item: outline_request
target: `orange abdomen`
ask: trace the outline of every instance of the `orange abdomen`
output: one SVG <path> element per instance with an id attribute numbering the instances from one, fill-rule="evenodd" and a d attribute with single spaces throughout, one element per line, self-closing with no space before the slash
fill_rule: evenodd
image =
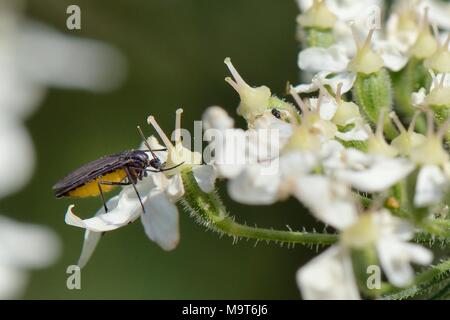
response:
<path id="1" fill-rule="evenodd" d="M 68 192 L 66 196 L 73 197 L 83 197 L 96 196 L 100 195 L 100 192 L 98 184 L 99 181 L 118 182 L 122 181 L 127 177 L 126 173 L 124 169 L 119 169 L 117 170 L 99 177 L 79 187 Z M 107 185 L 101 185 L 100 186 L 103 192 L 108 192 L 112 190 L 115 186 Z"/>

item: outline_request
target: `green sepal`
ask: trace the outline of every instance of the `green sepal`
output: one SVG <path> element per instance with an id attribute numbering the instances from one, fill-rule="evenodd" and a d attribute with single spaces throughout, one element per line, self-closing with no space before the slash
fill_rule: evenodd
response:
<path id="1" fill-rule="evenodd" d="M 369 271 L 369 266 L 377 266 L 381 272 L 381 268 L 379 265 L 377 254 L 375 246 L 370 246 L 363 249 L 351 249 L 351 257 L 354 275 L 358 285 L 359 290 L 364 294 L 362 295 L 372 298 L 376 298 L 379 294 L 379 288 L 368 288 L 368 280 L 371 275 L 368 271 Z M 381 284 L 381 274 L 380 275 L 380 286 Z"/>
<path id="2" fill-rule="evenodd" d="M 416 110 L 412 105 L 411 100 L 411 94 L 417 91 L 422 87 L 428 90 L 431 85 L 432 78 L 428 71 L 424 66 L 423 60 L 412 56 L 406 66 L 400 72 L 391 73 L 392 77 L 393 88 L 396 105 L 396 111 L 409 122 Z M 423 118 L 419 118 L 417 122 L 417 128 L 419 132 L 425 132 L 425 122 Z"/>
<path id="3" fill-rule="evenodd" d="M 383 68 L 376 72 L 369 74 L 358 73 L 353 89 L 353 94 L 357 102 L 361 109 L 362 113 L 373 127 L 375 127 L 379 117 L 380 111 L 383 109 L 388 112 L 391 110 L 392 103 L 391 84 L 391 80 L 389 74 L 385 68 Z M 392 139 L 397 135 L 397 131 L 389 119 L 386 112 L 385 133 L 388 138 Z"/>
<path id="4" fill-rule="evenodd" d="M 335 139 L 340 143 L 346 148 L 352 148 L 357 149 L 361 151 L 366 152 L 368 151 L 368 145 L 367 141 L 356 140 L 348 141 L 343 140 L 337 137 Z"/>
<path id="5" fill-rule="evenodd" d="M 318 28 L 304 28 L 305 40 L 306 47 L 318 47 L 327 48 L 334 44 L 335 42 L 335 38 L 332 29 L 328 28 L 324 29 Z"/>

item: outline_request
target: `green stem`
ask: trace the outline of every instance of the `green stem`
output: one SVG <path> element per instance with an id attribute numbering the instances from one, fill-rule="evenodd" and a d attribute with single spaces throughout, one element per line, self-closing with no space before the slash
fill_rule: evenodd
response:
<path id="1" fill-rule="evenodd" d="M 277 230 L 247 226 L 236 222 L 233 217 L 229 216 L 217 193 L 205 193 L 199 187 L 191 171 L 183 173 L 183 181 L 186 192 L 181 201 L 182 205 L 196 218 L 199 223 L 214 231 L 227 235 L 235 239 L 244 238 L 255 239 L 258 241 L 272 241 L 282 243 L 312 245 L 330 245 L 338 242 L 338 235 L 334 234 L 315 233 L 292 231 Z"/>
<path id="2" fill-rule="evenodd" d="M 395 300 L 399 300 L 411 298 L 418 296 L 431 297 L 435 296 L 436 290 L 442 290 L 442 286 L 446 285 L 447 281 L 450 277 L 450 259 L 444 260 L 437 265 L 430 268 L 417 275 L 416 279 L 415 284 L 407 288 L 401 289 L 390 286 L 387 290 L 391 293 L 383 295 L 383 299 Z"/>

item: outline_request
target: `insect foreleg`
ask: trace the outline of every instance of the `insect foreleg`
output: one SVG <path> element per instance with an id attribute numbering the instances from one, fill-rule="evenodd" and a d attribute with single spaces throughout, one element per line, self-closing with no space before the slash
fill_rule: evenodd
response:
<path id="1" fill-rule="evenodd" d="M 130 172 L 128 167 L 126 166 L 125 165 L 124 169 L 127 175 L 128 181 L 129 182 L 131 183 L 138 198 L 142 208 L 144 215 L 145 213 L 145 209 L 143 204 L 139 193 L 136 187 L 135 182 Z"/>

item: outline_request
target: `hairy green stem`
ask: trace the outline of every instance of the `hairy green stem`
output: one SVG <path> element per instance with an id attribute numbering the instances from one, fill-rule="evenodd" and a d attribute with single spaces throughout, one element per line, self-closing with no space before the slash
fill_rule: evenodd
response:
<path id="1" fill-rule="evenodd" d="M 196 218 L 199 223 L 214 231 L 227 235 L 235 239 L 244 238 L 255 239 L 258 241 L 272 241 L 280 243 L 314 245 L 330 245 L 338 242 L 338 235 L 334 234 L 316 233 L 282 230 L 276 230 L 249 226 L 236 222 L 233 217 L 229 216 L 216 192 L 206 193 L 201 190 L 191 172 L 185 172 L 183 175 L 183 181 L 186 192 L 181 201 L 182 205 Z"/>
<path id="2" fill-rule="evenodd" d="M 383 299 L 395 300 L 399 300 L 411 298 L 419 296 L 426 298 L 439 298 L 439 295 L 436 295 L 436 289 L 440 294 L 444 295 L 448 294 L 447 282 L 450 278 L 450 259 L 446 259 L 424 271 L 417 275 L 414 285 L 403 289 L 392 287 L 386 288 L 389 293 L 382 296 Z"/>

